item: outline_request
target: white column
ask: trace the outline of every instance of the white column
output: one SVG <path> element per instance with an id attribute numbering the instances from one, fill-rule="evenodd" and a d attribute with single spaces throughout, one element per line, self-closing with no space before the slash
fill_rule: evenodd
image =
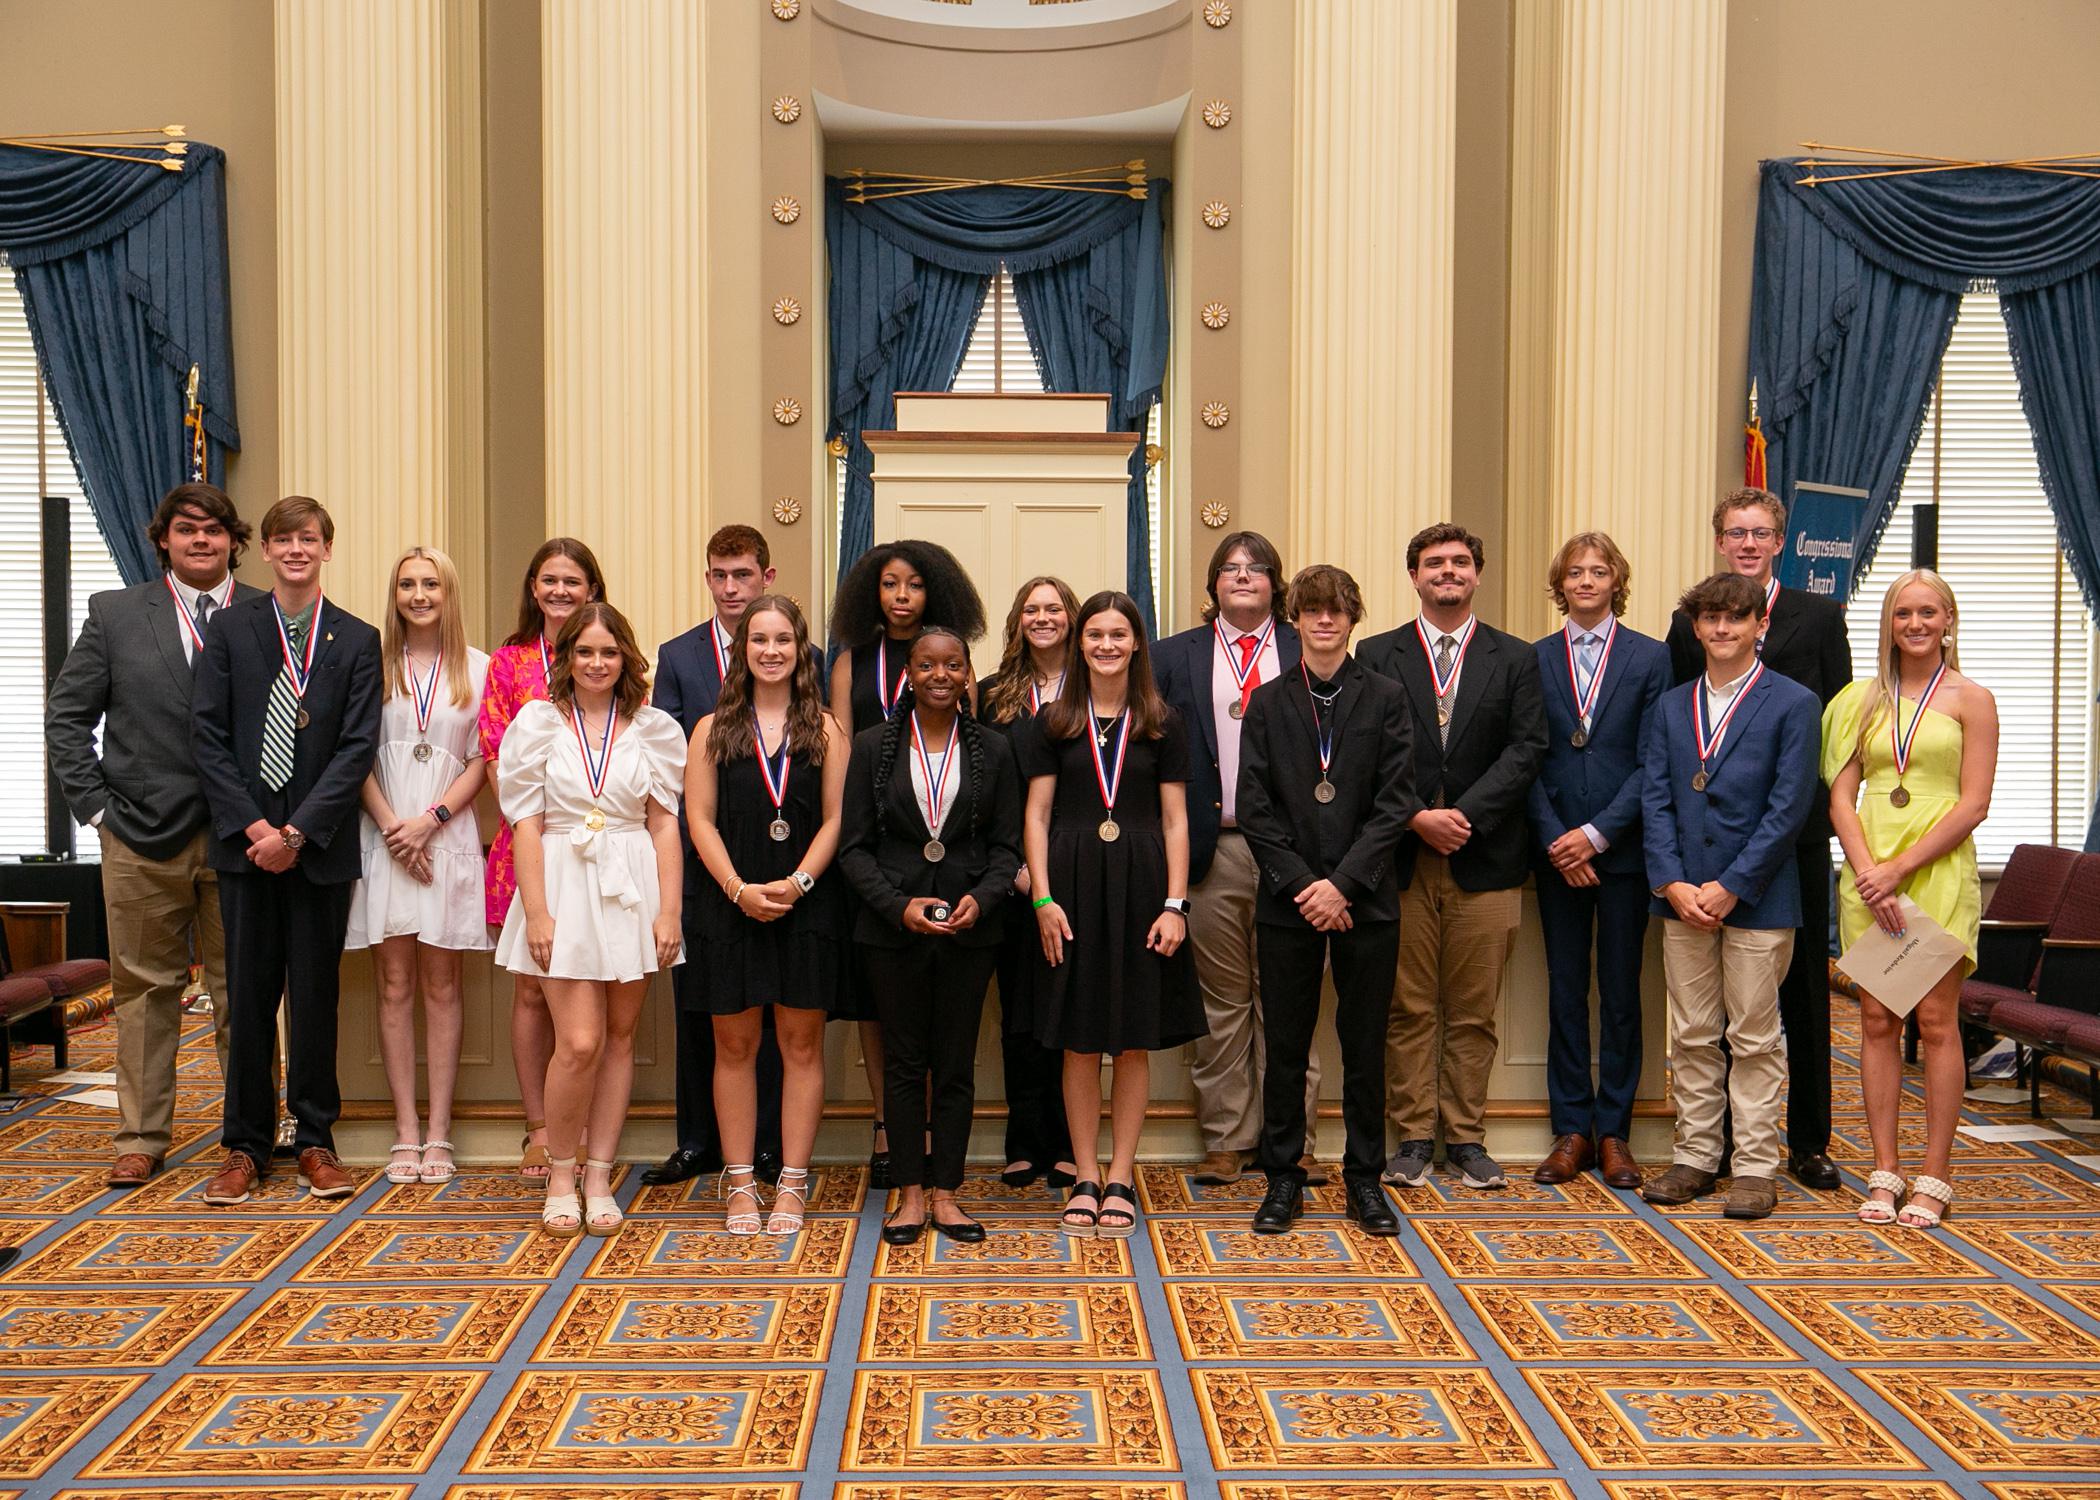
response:
<path id="1" fill-rule="evenodd" d="M 632 621 L 645 651 L 708 613 L 701 551 L 708 533 L 706 410 L 704 17 L 691 0 L 547 0 L 543 11 L 545 264 L 548 527 L 588 542 L 606 571 L 608 595 Z"/>
<path id="2" fill-rule="evenodd" d="M 1396 623 L 1414 612 L 1404 564 L 1405 542 L 1421 526 L 1447 517 L 1450 509 L 1455 148 L 1456 0 L 1323 0 L 1298 5 L 1291 325 L 1290 565 L 1327 560 L 1349 567 L 1364 589 L 1371 629 Z"/>
<path id="3" fill-rule="evenodd" d="M 280 443 L 284 493 L 308 493 L 328 507 L 339 528 L 326 592 L 375 624 L 382 617 L 392 560 L 410 544 L 436 545 L 459 563 L 473 622 L 484 617 L 480 113 L 480 0 L 275 0 Z"/>

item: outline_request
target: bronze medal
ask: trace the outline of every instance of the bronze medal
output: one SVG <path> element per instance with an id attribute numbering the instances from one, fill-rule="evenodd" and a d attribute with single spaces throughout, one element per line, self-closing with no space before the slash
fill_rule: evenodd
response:
<path id="1" fill-rule="evenodd" d="M 430 759 L 434 748 L 427 742 L 420 742 L 414 747 L 413 754 L 415 759 L 419 762 L 426 762 Z"/>
<path id="2" fill-rule="evenodd" d="M 1322 804 L 1328 804 L 1333 802 L 1337 794 L 1334 784 L 1323 777 L 1316 785 L 1314 789 L 1314 796 L 1316 801 Z"/>
<path id="3" fill-rule="evenodd" d="M 302 708 L 297 713 L 295 720 L 295 728 L 304 729 L 310 725 L 310 717 L 307 711 Z"/>
<path id="4" fill-rule="evenodd" d="M 1584 728 L 1578 727 L 1571 733 L 1569 741 L 1572 747 L 1579 749 L 1584 748 L 1589 742 L 1589 732 Z"/>
<path id="5" fill-rule="evenodd" d="M 1242 719 L 1245 711 L 1244 704 L 1239 700 L 1234 700 L 1227 707 L 1228 716 L 1235 721 Z"/>
<path id="6" fill-rule="evenodd" d="M 1704 792 L 1710 780 L 1707 773 L 1703 768 L 1691 777 L 1691 788 L 1697 792 Z"/>
<path id="7" fill-rule="evenodd" d="M 1911 796 L 1906 787 L 1900 783 L 1889 792 L 1889 799 L 1892 805 L 1900 809 L 1906 807 L 1911 800 Z"/>
<path id="8" fill-rule="evenodd" d="M 584 816 L 583 823 L 586 828 L 593 832 L 601 831 L 606 825 L 606 818 L 601 809 L 594 807 Z"/>
<path id="9" fill-rule="evenodd" d="M 1119 826 L 1112 817 L 1102 821 L 1098 826 L 1098 836 L 1104 843 L 1113 843 L 1119 839 L 1121 831 Z"/>
<path id="10" fill-rule="evenodd" d="M 1440 727 L 1446 727 L 1450 724 L 1452 715 L 1450 705 L 1439 699 L 1436 712 L 1437 722 Z"/>
<path id="11" fill-rule="evenodd" d="M 767 831 L 770 839 L 777 843 L 785 843 L 790 836 L 790 826 L 784 818 L 777 818 L 769 823 Z"/>
<path id="12" fill-rule="evenodd" d="M 924 858 L 930 863 L 940 863 L 945 857 L 946 851 L 945 846 L 939 838 L 931 838 L 924 845 L 922 851 Z"/>

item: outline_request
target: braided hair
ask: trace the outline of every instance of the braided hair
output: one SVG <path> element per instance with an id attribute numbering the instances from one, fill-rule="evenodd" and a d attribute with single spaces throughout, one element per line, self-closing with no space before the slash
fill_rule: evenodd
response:
<path id="1" fill-rule="evenodd" d="M 878 839 L 887 834 L 887 791 L 915 709 L 915 694 L 908 679 L 884 728 L 873 773 L 873 795 Z M 984 728 L 972 712 L 968 693 L 956 695 L 957 732 L 966 756 L 966 785 L 973 791 L 966 833 L 974 839 L 984 799 Z M 919 642 L 930 637 L 950 638 L 966 648 L 968 644 L 955 629 L 930 623 L 921 627 L 910 645 L 914 652 Z"/>

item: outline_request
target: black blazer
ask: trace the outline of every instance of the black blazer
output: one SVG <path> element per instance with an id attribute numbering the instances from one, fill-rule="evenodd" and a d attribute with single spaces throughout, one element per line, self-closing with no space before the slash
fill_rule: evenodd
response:
<path id="1" fill-rule="evenodd" d="M 1469 892 L 1521 886 L 1530 872 L 1525 802 L 1544 757 L 1546 737 L 1542 687 L 1533 646 L 1479 622 L 1464 659 L 1446 746 L 1440 742 L 1430 668 L 1413 621 L 1366 641 L 1358 654 L 1361 664 L 1401 683 L 1413 712 L 1414 786 L 1425 806 L 1457 808 L 1467 816 L 1473 835 L 1450 859 L 1454 882 Z M 1402 889 L 1410 883 L 1420 839 L 1409 832 L 1395 854 Z"/>
<path id="2" fill-rule="evenodd" d="M 974 768 L 964 742 L 953 753 L 963 757 L 962 784 L 943 827 L 944 858 L 937 864 L 927 862 L 922 849 L 931 836 L 911 779 L 909 732 L 899 742 L 883 798 L 884 826 L 877 831 L 875 775 L 888 725 L 875 725 L 854 737 L 843 803 L 837 864 L 859 899 L 854 941 L 879 948 L 901 948 L 925 939 L 902 928 L 903 913 L 910 899 L 935 895 L 952 904 L 971 894 L 979 907 L 978 921 L 953 939 L 966 947 L 993 947 L 1001 941 L 1007 927 L 995 914 L 1010 892 L 1021 861 L 1022 787 L 1007 739 L 997 732 L 980 732 L 981 762 Z"/>
<path id="3" fill-rule="evenodd" d="M 1760 660 L 1771 670 L 1811 690 L 1825 708 L 1852 679 L 1852 665 L 1844 607 L 1833 599 L 1781 586 L 1774 597 Z M 1673 686 L 1693 680 L 1705 670 L 1704 651 L 1693 630 L 1691 620 L 1681 611 L 1673 612 L 1668 634 Z M 1826 847 L 1834 831 L 1829 816 L 1827 795 L 1819 795 L 1814 801 L 1798 844 Z"/>
<path id="4" fill-rule="evenodd" d="M 1410 819 L 1424 806 L 1414 792 L 1410 715 L 1406 693 L 1398 684 L 1345 659 L 1337 678 L 1340 688 L 1331 711 L 1332 750 L 1328 778 L 1337 790 L 1333 801 L 1322 805 L 1313 794 L 1320 777 L 1316 724 L 1306 685 L 1297 671 L 1255 689 L 1242 725 L 1237 811 L 1239 828 L 1256 856 L 1262 877 L 1256 900 L 1256 921 L 1280 925 L 1307 925 L 1293 898 L 1315 880 L 1328 877 L 1351 903 L 1351 916 L 1357 923 L 1398 921 L 1398 880 L 1393 857 Z"/>
<path id="5" fill-rule="evenodd" d="M 298 827 L 308 841 L 293 869 L 317 885 L 349 883 L 363 873 L 357 815 L 361 788 L 376 756 L 382 698 L 380 634 L 324 597 L 314 627 L 321 633 L 303 706 L 310 722 L 297 732 L 293 777 L 282 791 L 270 791 L 260 781 L 260 757 L 267 702 L 284 660 L 269 594 L 258 594 L 213 615 L 196 665 L 190 742 L 212 819 L 212 868 L 225 873 L 252 873 L 245 829 L 258 819 Z"/>
<path id="6" fill-rule="evenodd" d="M 1207 623 L 1158 641 L 1153 648 L 1153 668 L 1158 689 L 1191 729 L 1190 779 L 1187 790 L 1191 885 L 1201 881 L 1210 869 L 1222 823 L 1222 780 L 1218 757 L 1217 732 L 1212 696 L 1219 649 L 1213 626 Z M 1295 671 L 1300 658 L 1300 638 L 1293 626 L 1279 622 L 1274 635 L 1280 671 L 1287 676 Z"/>

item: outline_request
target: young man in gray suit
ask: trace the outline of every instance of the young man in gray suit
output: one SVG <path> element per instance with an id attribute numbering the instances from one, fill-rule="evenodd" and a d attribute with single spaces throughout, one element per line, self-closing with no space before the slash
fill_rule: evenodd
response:
<path id="1" fill-rule="evenodd" d="M 99 831 L 118 1043 L 119 1118 L 108 1185 L 137 1187 L 156 1173 L 170 1144 L 181 1009 L 194 940 L 212 1002 L 221 1073 L 226 1071 L 229 1006 L 217 882 L 208 858 L 208 811 L 188 746 L 194 665 L 210 617 L 231 603 L 259 594 L 230 575 L 251 534 L 224 491 L 207 484 L 184 484 L 167 493 L 146 528 L 166 571 L 149 582 L 92 596 L 87 619 L 47 698 L 48 757 L 74 815 Z"/>

